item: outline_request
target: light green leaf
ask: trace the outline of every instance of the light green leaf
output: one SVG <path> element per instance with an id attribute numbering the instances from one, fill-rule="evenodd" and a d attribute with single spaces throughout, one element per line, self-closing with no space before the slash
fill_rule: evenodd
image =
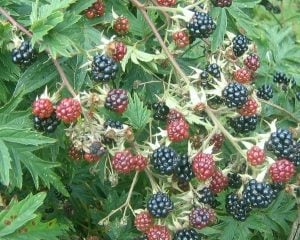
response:
<path id="1" fill-rule="evenodd" d="M 0 176 L 2 184 L 7 185 L 9 184 L 9 172 L 11 168 L 11 163 L 12 159 L 11 158 L 7 147 L 5 143 L 0 139 Z"/>
<path id="2" fill-rule="evenodd" d="M 219 8 L 220 10 L 217 21 L 217 27 L 212 36 L 212 40 L 211 47 L 212 51 L 215 52 L 223 42 L 227 27 L 227 19 L 226 10 L 223 8 Z"/>

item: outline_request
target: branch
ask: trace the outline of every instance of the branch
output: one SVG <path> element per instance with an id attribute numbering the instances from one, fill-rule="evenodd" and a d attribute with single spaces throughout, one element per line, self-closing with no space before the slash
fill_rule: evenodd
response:
<path id="1" fill-rule="evenodd" d="M 141 12 L 146 21 L 153 32 L 162 48 L 173 66 L 176 71 L 185 82 L 188 83 L 189 81 L 188 77 L 185 74 L 181 68 L 178 64 L 173 56 L 170 52 L 168 48 L 165 44 L 157 29 L 145 10 L 145 6 L 142 4 L 137 0 L 130 0 Z"/>
<path id="2" fill-rule="evenodd" d="M 63 87 L 64 85 L 74 98 L 76 95 L 75 91 L 69 82 L 63 69 L 57 60 L 52 57 L 51 58 L 59 74 L 62 81 L 62 85 Z M 20 30 L 24 33 L 31 38 L 34 35 L 29 31 L 22 25 L 15 20 L 6 10 L 1 7 L 0 8 L 0 13 L 14 26 Z M 51 56 L 50 50 L 46 48 L 46 52 Z"/>
<path id="3" fill-rule="evenodd" d="M 261 102 L 273 107 L 279 110 L 284 113 L 295 121 L 297 122 L 295 123 L 299 123 L 300 122 L 298 118 L 296 117 L 291 113 L 285 109 L 269 101 L 268 101 L 261 99 L 260 100 Z"/>

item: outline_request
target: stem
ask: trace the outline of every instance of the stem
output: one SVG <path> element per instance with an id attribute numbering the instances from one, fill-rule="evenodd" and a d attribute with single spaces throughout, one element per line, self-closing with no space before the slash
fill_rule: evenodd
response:
<path id="1" fill-rule="evenodd" d="M 124 217 L 128 207 L 129 207 L 134 187 L 136 184 L 138 177 L 139 172 L 137 171 L 132 181 L 131 186 L 128 193 L 126 201 L 120 206 L 117 208 L 113 210 L 105 217 L 100 221 L 97 223 L 100 225 L 105 224 L 105 222 L 109 220 L 109 218 L 117 212 L 121 210 L 123 208 L 125 208 L 123 216 Z"/>
<path id="2" fill-rule="evenodd" d="M 130 0 L 141 12 L 146 21 L 156 37 L 161 46 L 171 63 L 176 71 L 182 78 L 186 83 L 189 83 L 189 79 L 188 78 L 182 70 L 181 68 L 176 61 L 173 56 L 170 52 L 168 48 L 165 44 L 157 29 L 148 15 L 145 9 L 145 6 L 142 4 L 137 0 Z"/>
<path id="3" fill-rule="evenodd" d="M 261 99 L 260 100 L 261 102 L 273 107 L 279 110 L 284 113 L 291 118 L 297 122 L 295 123 L 299 123 L 300 122 L 298 118 L 296 117 L 291 113 L 285 109 L 269 101 L 268 101 Z"/>
<path id="4" fill-rule="evenodd" d="M 63 87 L 64 85 L 74 98 L 76 95 L 75 91 L 69 82 L 61 66 L 57 60 L 52 57 L 51 57 L 53 62 L 59 74 L 62 81 L 62 85 Z M 31 38 L 34 35 L 29 31 L 22 25 L 15 20 L 6 10 L 1 7 L 0 8 L 0 13 L 14 26 L 20 30 L 24 33 Z M 46 49 L 46 52 L 51 56 L 50 51 L 49 49 Z"/>

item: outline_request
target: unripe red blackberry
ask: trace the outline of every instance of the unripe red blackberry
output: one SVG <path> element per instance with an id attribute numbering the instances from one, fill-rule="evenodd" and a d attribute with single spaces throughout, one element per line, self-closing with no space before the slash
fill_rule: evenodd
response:
<path id="1" fill-rule="evenodd" d="M 74 147 L 75 146 L 71 146 L 68 151 L 68 153 L 71 159 L 72 158 L 74 160 L 80 160 L 82 157 L 82 152 Z"/>
<path id="2" fill-rule="evenodd" d="M 146 232 L 153 224 L 153 220 L 151 215 L 147 211 L 143 211 L 135 216 L 134 224 L 137 229 L 142 232 Z"/>
<path id="3" fill-rule="evenodd" d="M 126 54 L 127 53 L 127 49 L 126 45 L 122 42 L 113 42 L 108 45 L 107 50 L 108 54 L 113 60 L 118 62 L 122 60 Z"/>
<path id="4" fill-rule="evenodd" d="M 187 46 L 190 42 L 188 34 L 184 31 L 180 31 L 173 33 L 172 37 L 175 43 L 178 48 L 183 48 Z"/>
<path id="5" fill-rule="evenodd" d="M 196 178 L 201 181 L 207 180 L 209 178 L 214 174 L 215 170 L 215 162 L 212 154 L 208 154 L 200 152 L 193 158 L 192 167 L 194 173 Z"/>
<path id="6" fill-rule="evenodd" d="M 227 176 L 222 173 L 222 171 L 218 170 L 216 170 L 212 176 L 209 187 L 212 191 L 215 194 L 219 193 L 225 189 L 228 185 L 228 180 Z"/>
<path id="7" fill-rule="evenodd" d="M 245 68 L 241 68 L 235 71 L 233 77 L 234 75 L 234 80 L 238 82 L 239 83 L 243 84 L 247 84 L 251 82 L 252 80 L 252 72 L 249 70 Z"/>
<path id="8" fill-rule="evenodd" d="M 256 114 L 257 113 L 258 105 L 258 104 L 254 99 L 250 98 L 249 98 L 245 104 L 240 108 L 238 110 L 239 114 L 243 115 L 244 116 L 251 116 Z"/>
<path id="9" fill-rule="evenodd" d="M 189 125 L 183 118 L 176 120 L 170 122 L 167 126 L 167 130 L 168 138 L 173 142 L 179 142 L 189 138 Z"/>
<path id="10" fill-rule="evenodd" d="M 271 165 L 269 169 L 269 173 L 273 182 L 288 182 L 296 172 L 294 164 L 289 161 L 285 159 L 281 159 L 279 160 L 278 160 Z"/>
<path id="11" fill-rule="evenodd" d="M 127 91 L 123 89 L 113 89 L 108 92 L 105 102 L 105 107 L 118 113 L 122 113 L 127 109 L 128 101 Z"/>
<path id="12" fill-rule="evenodd" d="M 223 8 L 226 7 L 230 7 L 232 5 L 232 1 L 234 0 L 211 0 L 211 2 L 212 2 L 214 6 Z"/>
<path id="13" fill-rule="evenodd" d="M 142 171 L 147 167 L 148 163 L 148 162 L 147 158 L 141 155 L 138 155 L 134 156 L 132 161 L 134 162 L 134 167 L 136 171 Z"/>
<path id="14" fill-rule="evenodd" d="M 214 152 L 220 150 L 222 146 L 224 141 L 225 141 L 225 138 L 223 134 L 221 133 L 218 133 L 214 134 L 210 140 L 210 145 L 213 145 L 213 150 Z"/>
<path id="15" fill-rule="evenodd" d="M 175 120 L 184 119 L 184 118 L 183 114 L 174 109 L 171 109 L 168 114 L 167 116 L 167 120 L 169 124 L 170 123 Z"/>
<path id="16" fill-rule="evenodd" d="M 114 30 L 120 35 L 126 35 L 129 31 L 130 25 L 129 21 L 126 17 L 122 16 L 118 18 L 117 18 L 114 23 L 113 26 Z"/>
<path id="17" fill-rule="evenodd" d="M 40 118 L 49 118 L 52 114 L 54 112 L 54 108 L 52 103 L 50 99 L 46 98 L 40 98 L 33 102 L 32 109 L 32 114 Z"/>
<path id="18" fill-rule="evenodd" d="M 66 98 L 62 100 L 57 107 L 56 112 L 58 119 L 61 119 L 63 122 L 68 123 L 74 122 L 78 118 L 80 117 L 81 113 L 81 106 L 79 101 L 75 99 L 71 98 Z"/>
<path id="19" fill-rule="evenodd" d="M 250 164 L 254 166 L 259 165 L 260 165 L 264 162 L 266 158 L 266 154 L 265 154 L 264 150 L 257 146 L 253 146 L 252 148 L 247 151 L 247 159 Z"/>
<path id="20" fill-rule="evenodd" d="M 189 216 L 189 221 L 192 226 L 198 229 L 201 229 L 209 225 L 213 224 L 216 220 L 216 214 L 214 210 L 210 208 L 202 207 L 195 207 L 191 212 Z"/>
<path id="21" fill-rule="evenodd" d="M 250 70 L 255 72 L 260 66 L 260 60 L 258 55 L 254 54 L 252 54 L 248 55 L 244 60 L 244 63 L 246 67 Z"/>
<path id="22" fill-rule="evenodd" d="M 84 159 L 85 160 L 90 163 L 92 163 L 96 162 L 100 160 L 100 157 L 94 154 L 88 153 L 84 153 L 83 157 Z"/>
<path id="23" fill-rule="evenodd" d="M 105 14 L 105 6 L 102 0 L 97 0 L 93 5 L 86 10 L 85 14 L 87 18 L 91 19 L 95 17 L 102 16 Z"/>
<path id="24" fill-rule="evenodd" d="M 175 5 L 176 4 L 176 0 L 157 0 L 158 5 L 166 7 L 170 7 Z"/>
<path id="25" fill-rule="evenodd" d="M 115 154 L 112 159 L 112 164 L 114 169 L 119 173 L 124 173 L 126 174 L 134 170 L 135 165 L 134 164 L 133 160 L 133 156 L 130 150 L 126 150 L 115 153 Z"/>
<path id="26" fill-rule="evenodd" d="M 148 240 L 171 240 L 171 235 L 167 227 L 165 226 L 155 225 L 151 227 L 146 233 Z"/>

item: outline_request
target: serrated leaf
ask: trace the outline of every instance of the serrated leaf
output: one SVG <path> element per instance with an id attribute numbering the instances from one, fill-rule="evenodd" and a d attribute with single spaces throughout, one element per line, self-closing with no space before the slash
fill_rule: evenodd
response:
<path id="1" fill-rule="evenodd" d="M 7 147 L 5 143 L 1 140 L 0 141 L 0 176 L 2 184 L 7 185 L 9 184 L 9 172 L 11 168 L 11 163 L 12 159 L 11 158 Z"/>
<path id="2" fill-rule="evenodd" d="M 128 123 L 134 128 L 137 129 L 141 129 L 145 127 L 146 125 L 150 120 L 151 112 L 145 107 L 143 103 L 140 99 L 136 93 L 134 93 L 133 99 L 130 95 L 129 100 L 129 102 L 128 107 L 126 111 L 123 115 L 124 117 L 128 119 Z"/>
<path id="3" fill-rule="evenodd" d="M 3 237 L 14 232 L 29 221 L 35 218 L 37 214 L 33 213 L 37 210 L 37 208 L 41 206 L 46 196 L 46 193 L 39 193 L 35 195 L 29 195 L 28 197 L 21 201 L 17 203 L 17 202 L 13 200 L 9 205 L 7 209 L 2 211 L 0 215 L 0 237 Z"/>
<path id="4" fill-rule="evenodd" d="M 217 27 L 212 36 L 212 40 L 211 47 L 212 51 L 215 52 L 223 42 L 227 27 L 227 16 L 226 11 L 224 8 L 220 8 L 217 21 Z"/>

